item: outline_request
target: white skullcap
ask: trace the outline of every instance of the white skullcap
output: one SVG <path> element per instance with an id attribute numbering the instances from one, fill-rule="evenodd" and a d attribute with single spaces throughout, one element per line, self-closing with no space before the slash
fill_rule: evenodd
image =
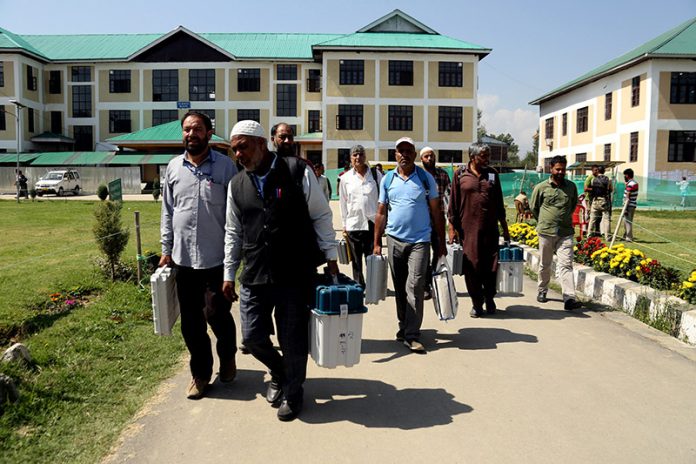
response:
<path id="1" fill-rule="evenodd" d="M 242 120 L 235 124 L 230 134 L 230 139 L 237 135 L 243 135 L 257 137 L 266 139 L 265 132 L 262 126 L 257 122 L 253 120 Z"/>
<path id="2" fill-rule="evenodd" d="M 420 150 L 420 156 L 423 156 L 425 153 L 430 152 L 435 153 L 434 149 L 428 146 L 424 147 Z"/>

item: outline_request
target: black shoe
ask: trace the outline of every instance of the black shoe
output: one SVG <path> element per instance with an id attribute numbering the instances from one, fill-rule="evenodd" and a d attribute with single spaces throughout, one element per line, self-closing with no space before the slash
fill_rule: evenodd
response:
<path id="1" fill-rule="evenodd" d="M 548 299 L 546 295 L 546 292 L 539 292 L 537 296 L 537 301 L 541 303 L 545 303 L 548 302 Z"/>
<path id="2" fill-rule="evenodd" d="M 493 299 L 489 299 L 491 300 L 486 300 L 486 313 L 490 315 L 495 314 L 497 309 L 497 307 Z"/>
<path id="3" fill-rule="evenodd" d="M 431 290 L 427 289 L 424 292 L 424 300 L 426 301 L 432 299 L 432 294 Z"/>
<path id="4" fill-rule="evenodd" d="M 564 306 L 564 310 L 568 311 L 572 311 L 572 310 L 581 308 L 582 307 L 582 303 L 574 299 L 570 299 L 565 301 Z"/>
<path id="5" fill-rule="evenodd" d="M 483 313 L 483 309 L 479 308 L 472 308 L 470 315 L 473 318 L 477 318 L 483 316 L 484 312 Z"/>
<path id="6" fill-rule="evenodd" d="M 396 335 L 396 341 L 401 342 L 403 342 L 405 339 L 403 332 L 404 331 L 399 330 Z"/>
<path id="7" fill-rule="evenodd" d="M 282 397 L 282 389 L 280 383 L 277 379 L 272 378 L 269 383 L 268 388 L 266 394 L 266 398 L 267 402 L 273 405 L 277 405 Z"/>
<path id="8" fill-rule="evenodd" d="M 294 420 L 300 413 L 302 409 L 302 400 L 296 401 L 290 401 L 286 399 L 283 399 L 282 403 L 277 413 L 278 419 L 285 422 Z"/>
<path id="9" fill-rule="evenodd" d="M 249 349 L 246 345 L 242 344 L 240 347 L 240 351 L 241 353 L 246 355 L 250 354 L 250 350 Z"/>

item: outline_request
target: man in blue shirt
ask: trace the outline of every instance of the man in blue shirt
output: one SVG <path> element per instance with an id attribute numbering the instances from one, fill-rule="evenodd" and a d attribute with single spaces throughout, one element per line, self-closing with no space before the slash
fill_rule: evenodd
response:
<path id="1" fill-rule="evenodd" d="M 444 228 L 444 217 L 441 209 L 437 185 L 432 175 L 415 165 L 416 152 L 413 140 L 407 137 L 402 137 L 395 143 L 397 168 L 385 176 L 381 183 L 378 209 L 375 219 L 374 254 L 382 254 L 382 236 L 386 231 L 389 260 L 396 297 L 397 313 L 399 328 L 396 338 L 412 351 L 422 353 L 426 351 L 420 340 L 420 329 L 423 317 L 423 306 L 427 272 L 430 256 L 431 223 L 434 227 L 438 238 L 438 256 L 446 256 Z"/>
<path id="2" fill-rule="evenodd" d="M 222 292 L 227 189 L 230 180 L 237 172 L 236 165 L 228 156 L 210 149 L 208 143 L 213 134 L 211 121 L 206 114 L 190 111 L 181 119 L 185 153 L 169 161 L 163 183 L 161 225 L 162 256 L 159 266 L 171 265 L 177 268 L 176 281 L 180 306 L 182 334 L 191 356 L 190 363 L 192 379 L 187 391 L 187 398 L 198 399 L 203 396 L 212 376 L 213 358 L 206 322 L 210 325 L 217 339 L 216 349 L 220 360 L 219 381 L 231 382 L 236 374 L 236 327 L 230 311 L 231 303 Z"/>

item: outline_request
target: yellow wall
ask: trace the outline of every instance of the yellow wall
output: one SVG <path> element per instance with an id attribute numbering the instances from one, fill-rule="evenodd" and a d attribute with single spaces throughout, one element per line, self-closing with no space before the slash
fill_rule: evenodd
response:
<path id="1" fill-rule="evenodd" d="M 190 101 L 189 90 L 189 74 L 188 69 L 179 69 L 177 75 L 178 73 L 178 101 Z"/>
<path id="2" fill-rule="evenodd" d="M 269 124 L 270 118 L 270 114 L 269 110 L 265 109 L 260 109 L 260 123 L 263 128 L 267 129 L 268 133 L 267 134 L 270 138 L 270 128 Z M 232 110 L 228 110 L 227 114 L 230 130 L 232 129 L 233 125 L 238 122 L 237 113 L 237 109 Z M 221 137 L 228 139 L 229 135 L 228 133 Z"/>
<path id="3" fill-rule="evenodd" d="M 340 76 L 339 72 L 340 68 L 340 60 L 327 60 L 327 87 L 324 92 L 328 96 L 361 97 L 375 97 L 375 60 L 364 60 L 364 85 L 339 85 L 340 80 Z"/>
<path id="4" fill-rule="evenodd" d="M 671 82 L 671 72 L 661 72 L 659 76 L 658 114 L 657 119 L 666 119 L 670 120 L 679 119 L 687 119 L 691 120 L 696 119 L 696 104 L 670 104 Z M 669 163 L 672 164 L 680 164 L 678 163 Z"/>
<path id="5" fill-rule="evenodd" d="M 139 72 L 136 70 L 131 70 L 131 93 L 110 93 L 109 76 L 109 70 L 100 70 L 98 73 L 98 78 L 99 98 L 100 102 L 139 102 Z"/>
<path id="6" fill-rule="evenodd" d="M 463 87 L 439 87 L 439 66 L 438 62 L 430 61 L 428 68 L 428 98 L 445 98 L 468 99 L 474 97 L 476 88 L 476 80 L 474 74 L 474 63 L 463 63 L 462 77 L 463 83 Z"/>
<path id="7" fill-rule="evenodd" d="M 593 124 L 594 112 L 595 110 L 594 105 L 588 105 L 588 123 L 587 125 L 588 129 L 586 132 L 578 133 L 577 130 L 577 109 L 572 111 L 573 117 L 573 124 L 571 127 L 569 122 L 568 130 L 573 132 L 573 145 L 577 145 L 588 144 L 592 143 L 593 139 Z"/>
<path id="8" fill-rule="evenodd" d="M 260 92 L 238 92 L 238 69 L 233 69 L 229 71 L 229 100 L 236 101 L 269 101 L 270 99 L 269 91 L 270 83 L 270 70 L 266 68 L 260 68 Z"/>
<path id="9" fill-rule="evenodd" d="M 15 94 L 14 68 L 15 63 L 11 61 L 3 61 L 4 83 L 4 87 L 0 87 L 3 96 L 14 96 Z M 24 79 L 20 79 L 20 83 L 21 81 Z"/>
<path id="10" fill-rule="evenodd" d="M 413 85 L 409 86 L 399 86 L 389 85 L 389 60 L 380 60 L 380 96 L 384 98 L 424 98 L 424 63 L 421 61 L 413 61 Z"/>
<path id="11" fill-rule="evenodd" d="M 3 116 L 5 116 L 6 129 L 4 131 L 0 131 L 0 140 L 16 140 L 16 121 L 15 117 L 7 113 Z M 15 111 L 14 105 L 8 103 L 3 104 L 5 111 L 11 111 L 14 115 Z M 7 89 L 7 78 L 5 81 Z M 16 147 L 12 149 L 16 151 Z M 7 62 L 4 64 L 7 65 Z"/>
<path id="12" fill-rule="evenodd" d="M 39 90 L 38 90 L 41 86 L 42 75 L 41 74 L 38 67 L 33 66 L 33 74 L 36 78 L 37 82 L 37 90 L 33 91 L 27 89 L 28 84 L 27 81 L 27 68 L 31 65 L 24 64 L 22 67 L 22 71 L 20 79 L 21 84 L 22 100 L 29 100 L 39 102 Z M 7 72 L 4 73 L 7 75 Z"/>
<path id="13" fill-rule="evenodd" d="M 66 76 L 63 70 L 45 70 L 44 73 L 44 96 L 46 104 L 61 104 L 65 102 L 65 96 L 63 92 L 65 81 Z M 60 74 L 60 93 L 56 94 L 50 94 L 49 89 L 50 71 L 58 71 Z"/>
<path id="14" fill-rule="evenodd" d="M 453 142 L 468 143 L 473 142 L 473 107 L 467 106 L 463 108 L 462 116 L 463 130 L 462 132 L 440 132 L 438 129 L 438 106 L 428 106 L 428 125 L 429 129 L 428 136 L 428 140 L 432 142 Z"/>
<path id="15" fill-rule="evenodd" d="M 380 105 L 379 109 L 380 113 L 380 120 L 379 139 L 385 141 L 395 141 L 404 136 L 408 136 L 416 140 L 423 140 L 424 112 L 423 106 L 413 106 L 413 131 L 388 131 L 389 124 L 388 111 L 388 105 Z"/>
<path id="16" fill-rule="evenodd" d="M 153 74 L 151 69 L 143 70 L 143 101 L 152 102 L 153 94 L 152 78 Z"/>
<path id="17" fill-rule="evenodd" d="M 623 161 L 626 163 L 621 165 L 621 171 L 631 167 L 634 171 L 636 176 L 644 176 L 643 166 L 645 159 L 645 135 L 644 131 L 633 131 L 638 133 L 638 157 L 636 162 L 629 162 L 630 156 L 630 132 L 620 134 L 620 153 L 615 150 L 612 153 L 612 158 Z"/>
<path id="18" fill-rule="evenodd" d="M 559 134 L 559 138 L 554 143 L 554 148 L 564 148 L 569 146 L 570 139 L 569 135 L 571 132 L 571 126 L 572 114 L 573 113 L 569 112 L 564 113 L 567 115 L 566 135 L 562 135 L 563 121 L 562 117 L 563 113 L 556 118 L 558 125 L 557 133 Z"/>
<path id="19" fill-rule="evenodd" d="M 303 88 L 305 93 L 304 98 L 306 102 L 315 101 L 321 101 L 322 92 L 307 92 L 308 87 L 309 71 L 311 69 L 316 69 L 318 68 L 303 67 L 301 76 L 303 79 Z M 319 68 L 320 73 L 321 75 L 321 71 Z M 321 80 L 320 83 L 321 86 Z"/>
<path id="20" fill-rule="evenodd" d="M 601 144 L 596 144 L 595 147 L 594 158 L 593 156 L 592 161 L 604 161 L 604 143 Z M 611 160 L 615 160 L 617 156 L 616 147 L 616 143 L 610 143 L 611 147 Z M 590 159 L 588 153 L 588 161 Z"/>
<path id="21" fill-rule="evenodd" d="M 363 130 L 358 131 L 352 130 L 336 130 L 336 117 L 338 113 L 338 105 L 326 105 L 327 123 L 323 130 L 326 139 L 331 140 L 344 140 L 348 141 L 359 140 L 375 140 L 375 132 L 374 128 L 375 124 L 374 115 L 375 105 L 363 105 Z"/>
<path id="22" fill-rule="evenodd" d="M 646 118 L 647 93 L 646 74 L 640 74 L 640 98 L 639 105 L 635 107 L 631 107 L 632 84 L 632 79 L 622 81 L 621 88 L 621 124 L 625 124 L 645 120 Z"/>
<path id="23" fill-rule="evenodd" d="M 612 92 L 612 116 L 610 120 L 605 120 L 605 115 L 606 95 L 601 95 L 596 99 L 597 117 L 597 136 L 612 134 L 616 132 L 617 109 L 618 101 L 618 92 Z"/>
<path id="24" fill-rule="evenodd" d="M 694 162 L 668 162 L 669 136 L 669 130 L 658 130 L 657 132 L 655 160 L 655 171 L 663 171 L 684 170 L 694 172 L 696 172 L 696 167 Z"/>
<path id="25" fill-rule="evenodd" d="M 122 135 L 122 133 L 113 133 L 109 132 L 109 110 L 99 110 L 99 117 L 100 137 L 102 140 L 113 137 L 118 135 Z M 137 131 L 140 126 L 139 111 L 130 111 L 131 123 L 131 131 Z M 150 119 L 151 122 L 151 116 Z"/>
<path id="26" fill-rule="evenodd" d="M 226 91 L 224 83 L 225 83 L 225 69 L 215 69 L 215 101 L 226 101 Z"/>

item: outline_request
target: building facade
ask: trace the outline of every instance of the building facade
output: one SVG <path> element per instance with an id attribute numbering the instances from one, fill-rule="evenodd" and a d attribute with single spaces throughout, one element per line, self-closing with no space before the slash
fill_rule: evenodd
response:
<path id="1" fill-rule="evenodd" d="M 256 119 L 267 129 L 279 122 L 287 122 L 295 128 L 302 155 L 336 169 L 344 163 L 353 144 L 365 145 L 370 161 L 393 160 L 393 141 L 406 134 L 419 144 L 435 147 L 442 162 L 461 162 L 463 151 L 475 140 L 478 63 L 490 49 L 441 35 L 401 11 L 396 10 L 353 34 L 263 34 L 243 33 L 199 34 L 180 27 L 166 34 L 51 36 L 19 35 L 0 28 L 0 110 L 15 112 L 12 99 L 27 107 L 19 111 L 21 122 L 20 152 L 43 151 L 47 141 L 66 144 L 65 149 L 90 152 L 115 137 L 179 119 L 189 108 L 206 112 L 215 121 L 215 133 L 225 139 L 238 119 Z M 15 118 L 0 111 L 0 152 L 15 152 L 17 147 Z"/>
<path id="2" fill-rule="evenodd" d="M 696 174 L 696 60 L 696 17 L 600 67 L 531 102 L 540 108 L 539 164 L 544 167 L 546 159 L 555 155 L 566 155 L 570 163 L 578 161 L 622 161 L 621 169 L 632 168 L 637 176 L 661 179 L 675 179 Z"/>

